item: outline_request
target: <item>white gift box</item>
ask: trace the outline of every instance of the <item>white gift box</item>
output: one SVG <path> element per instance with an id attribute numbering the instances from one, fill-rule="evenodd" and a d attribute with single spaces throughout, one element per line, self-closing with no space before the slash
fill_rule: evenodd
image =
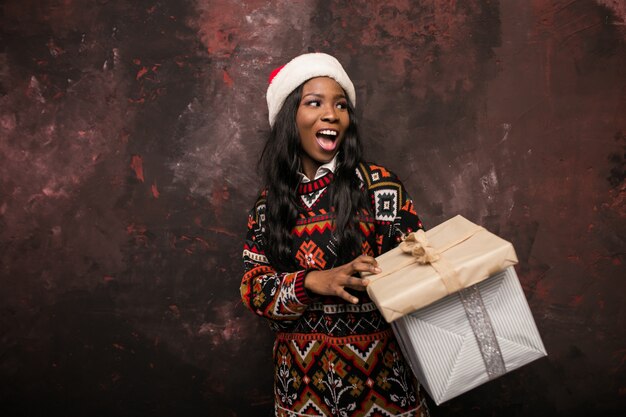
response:
<path id="1" fill-rule="evenodd" d="M 405 356 L 418 380 L 438 405 L 484 383 L 502 374 L 507 373 L 539 358 L 547 355 L 514 268 L 511 266 L 479 283 L 443 298 L 429 305 L 395 320 L 392 325 Z M 495 358 L 501 369 L 492 363 L 490 358 Z"/>

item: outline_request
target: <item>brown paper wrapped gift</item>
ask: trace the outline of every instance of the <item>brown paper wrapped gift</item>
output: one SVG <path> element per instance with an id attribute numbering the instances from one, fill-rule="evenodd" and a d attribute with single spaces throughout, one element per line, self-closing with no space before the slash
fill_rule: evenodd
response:
<path id="1" fill-rule="evenodd" d="M 391 322 L 421 308 L 425 307 L 446 296 L 478 283 L 518 262 L 513 245 L 459 215 L 425 232 L 421 231 L 410 234 L 400 246 L 376 258 L 383 272 L 374 275 L 364 274 L 370 281 L 367 290 L 370 297 L 378 307 L 386 321 Z"/>

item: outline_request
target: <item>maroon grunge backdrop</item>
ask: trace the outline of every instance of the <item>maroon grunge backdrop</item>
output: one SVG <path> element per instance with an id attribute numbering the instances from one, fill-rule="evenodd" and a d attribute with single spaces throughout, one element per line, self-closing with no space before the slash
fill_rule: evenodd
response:
<path id="1" fill-rule="evenodd" d="M 433 416 L 550 416 L 617 415 L 626 408 L 626 324 L 625 295 L 626 5 L 622 0 L 444 1 L 124 0 L 5 0 L 0 20 L 0 413 L 4 416 L 66 415 L 155 416 L 266 416 L 271 406 L 271 334 L 264 323 L 243 309 L 237 292 L 242 272 L 240 256 L 246 216 L 260 183 L 254 169 L 267 125 L 264 97 L 267 77 L 272 68 L 305 51 L 324 51 L 338 56 L 355 81 L 368 158 L 392 167 L 407 184 L 427 228 L 459 213 L 512 241 L 520 256 L 519 275 L 550 356 L 433 409 Z"/>

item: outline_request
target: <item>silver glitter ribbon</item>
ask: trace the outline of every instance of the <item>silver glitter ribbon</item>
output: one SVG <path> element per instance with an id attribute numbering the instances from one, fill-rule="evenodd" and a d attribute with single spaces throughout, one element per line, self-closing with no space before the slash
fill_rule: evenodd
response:
<path id="1" fill-rule="evenodd" d="M 418 263 L 423 265 L 428 264 L 435 269 L 446 288 L 448 294 L 458 293 L 461 300 L 485 364 L 486 371 L 490 380 L 506 373 L 506 369 L 500 348 L 489 316 L 477 285 L 464 288 L 458 278 L 458 272 L 440 255 L 446 250 L 469 238 L 476 233 L 484 229 L 478 226 L 466 234 L 442 248 L 433 248 L 424 231 L 420 230 L 407 236 L 400 245 L 401 251 L 411 254 L 413 259 Z M 399 265 L 403 267 L 407 265 Z"/>
<path id="2" fill-rule="evenodd" d="M 490 380 L 506 373 L 506 369 L 500 348 L 490 319 L 487 311 L 484 305 L 481 294 L 477 285 L 472 286 L 458 292 L 460 298 L 479 347 L 482 356 L 485 363 L 486 371 Z"/>

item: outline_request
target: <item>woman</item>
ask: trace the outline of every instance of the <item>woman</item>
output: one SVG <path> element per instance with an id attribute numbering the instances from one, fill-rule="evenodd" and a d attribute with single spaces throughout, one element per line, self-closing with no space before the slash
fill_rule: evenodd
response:
<path id="1" fill-rule="evenodd" d="M 356 98 L 354 86 L 339 62 L 329 54 L 313 53 L 299 56 L 272 73 L 267 95 L 271 131 L 259 162 L 266 184 L 249 216 L 243 255 L 245 271 L 240 290 L 244 304 L 255 313 L 267 319 L 276 334 L 273 356 L 275 368 L 275 416 L 422 416 L 429 413 L 391 329 L 365 292 L 369 280 L 358 278 L 360 272 L 381 273 L 374 257 L 396 246 L 404 234 L 422 228 L 411 199 L 396 176 L 383 167 L 363 162 L 354 109 Z"/>

